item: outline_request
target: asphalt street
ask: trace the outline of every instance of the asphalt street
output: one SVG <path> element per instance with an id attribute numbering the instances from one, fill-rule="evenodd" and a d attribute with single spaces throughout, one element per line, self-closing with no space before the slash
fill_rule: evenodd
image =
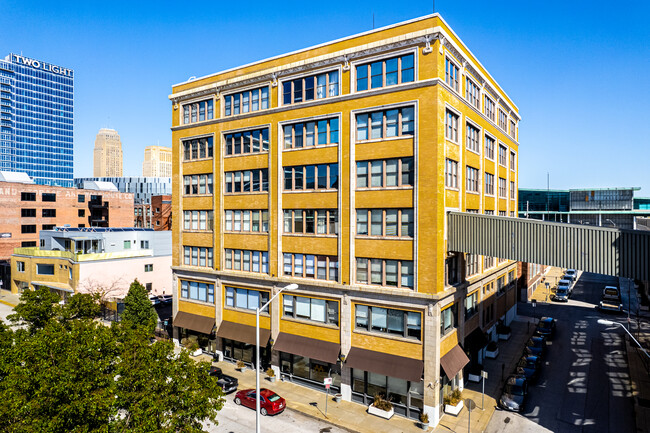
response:
<path id="1" fill-rule="evenodd" d="M 278 415 L 270 416 L 261 416 L 261 430 L 267 432 L 277 432 L 290 433 L 294 432 L 335 433 L 346 433 L 347 431 L 331 425 L 322 421 L 308 417 L 298 412 L 290 410 L 286 410 Z M 217 417 L 219 425 L 206 425 L 208 433 L 247 433 L 255 431 L 255 411 L 247 407 L 235 405 L 233 401 L 235 393 L 234 392 L 226 396 L 226 402 Z"/>
<path id="2" fill-rule="evenodd" d="M 614 315 L 601 312 L 596 309 L 605 285 L 619 286 L 618 278 L 583 272 L 575 286 L 569 303 L 541 302 L 534 308 L 529 304 L 519 304 L 519 314 L 536 317 L 549 316 L 557 318 L 557 334 L 549 344 L 541 376 L 537 384 L 531 386 L 525 411 L 522 415 L 497 410 L 486 431 L 492 433 L 500 432 L 545 431 L 574 433 L 622 433 L 635 431 L 633 405 L 624 342 L 624 331 L 618 327 L 607 327 L 597 323 L 598 319 L 605 318 L 626 323 L 626 314 Z M 633 295 L 628 301 L 627 285 L 622 290 L 624 308 L 636 309 L 636 299 Z"/>

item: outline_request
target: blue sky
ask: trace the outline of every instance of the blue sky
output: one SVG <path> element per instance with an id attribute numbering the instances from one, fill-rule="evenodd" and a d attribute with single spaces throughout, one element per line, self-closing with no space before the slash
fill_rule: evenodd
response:
<path id="1" fill-rule="evenodd" d="M 91 176 L 94 139 L 99 127 L 112 127 L 120 132 L 124 153 L 124 175 L 141 175 L 144 146 L 156 144 L 171 146 L 171 104 L 167 97 L 171 92 L 171 85 L 185 80 L 371 29 L 374 17 L 376 28 L 428 14 L 432 12 L 432 2 L 358 1 L 312 3 L 298 2 L 223 2 L 59 1 L 0 0 L 0 57 L 13 52 L 75 69 L 75 177 Z M 650 99 L 650 29 L 646 18 L 650 12 L 650 1 L 633 1 L 622 4 L 600 1 L 468 1 L 436 0 L 437 9 L 519 107 L 523 119 L 520 125 L 520 187 L 545 188 L 548 171 L 551 188 L 641 186 L 640 196 L 650 196 L 650 110 L 648 106 Z"/>

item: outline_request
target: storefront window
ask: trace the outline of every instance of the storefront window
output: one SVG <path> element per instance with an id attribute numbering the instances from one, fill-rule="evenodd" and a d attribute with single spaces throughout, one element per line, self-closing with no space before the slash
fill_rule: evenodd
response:
<path id="1" fill-rule="evenodd" d="M 316 386 L 324 388 L 323 383 L 323 379 L 327 377 L 332 377 L 332 382 L 331 389 L 339 391 L 341 382 L 340 373 L 340 369 L 338 364 L 331 364 L 306 357 L 289 353 L 281 352 L 280 357 L 281 370 L 283 374 L 288 376 L 293 379 L 297 379 L 306 383 L 312 386 Z"/>
<path id="2" fill-rule="evenodd" d="M 379 395 L 387 399 L 392 402 L 396 413 L 407 417 L 417 419 L 423 408 L 423 394 L 424 390 L 422 381 L 412 382 L 402 379 L 356 369 L 352 369 L 352 384 L 353 400 L 365 404 L 371 404 L 375 395 Z"/>

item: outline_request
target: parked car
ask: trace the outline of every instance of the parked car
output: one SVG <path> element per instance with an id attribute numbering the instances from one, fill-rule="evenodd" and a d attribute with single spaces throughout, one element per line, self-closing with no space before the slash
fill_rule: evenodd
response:
<path id="1" fill-rule="evenodd" d="M 238 386 L 238 379 L 228 375 L 223 374 L 222 369 L 215 366 L 211 366 L 209 370 L 209 376 L 217 376 L 219 386 L 220 386 L 225 394 L 236 391 Z"/>
<path id="2" fill-rule="evenodd" d="M 599 305 L 600 309 L 604 311 L 608 311 L 621 312 L 623 308 L 621 301 L 620 291 L 619 288 L 612 286 L 606 286 L 603 290 L 602 299 Z"/>
<path id="3" fill-rule="evenodd" d="M 504 386 L 502 394 L 499 400 L 499 405 L 502 409 L 518 412 L 523 412 L 528 392 L 528 383 L 525 377 L 518 375 L 512 375 L 508 377 Z"/>
<path id="4" fill-rule="evenodd" d="M 535 335 L 542 336 L 549 340 L 553 338 L 555 334 L 556 330 L 556 320 L 550 317 L 542 317 L 538 323 L 537 327 L 535 331 Z"/>
<path id="5" fill-rule="evenodd" d="M 537 356 L 541 358 L 543 357 L 546 351 L 546 338 L 538 336 L 532 336 L 527 342 L 524 349 L 524 355 L 533 355 Z"/>
<path id="6" fill-rule="evenodd" d="M 569 297 L 569 293 L 566 287 L 558 287 L 555 293 L 552 297 L 553 302 L 554 301 L 561 302 L 568 302 Z"/>
<path id="7" fill-rule="evenodd" d="M 567 276 L 571 278 L 571 281 L 575 281 L 577 277 L 577 271 L 574 269 L 567 269 L 565 272 L 565 276 Z"/>
<path id="8" fill-rule="evenodd" d="M 558 282 L 558 286 L 557 287 L 558 289 L 562 288 L 566 288 L 569 295 L 569 297 L 572 293 L 573 289 L 573 284 L 572 280 L 568 279 L 563 279 Z"/>
<path id="9" fill-rule="evenodd" d="M 260 389 L 260 414 L 266 416 L 267 414 L 272 415 L 283 412 L 286 407 L 286 400 L 271 390 L 264 388 Z M 237 392 L 234 400 L 235 404 L 245 406 L 256 410 L 256 396 L 255 389 L 245 389 Z"/>
<path id="10" fill-rule="evenodd" d="M 529 383 L 532 383 L 537 381 L 541 372 L 541 360 L 538 356 L 532 355 L 524 355 L 519 361 L 515 369 L 515 374 L 519 375 L 524 376 Z"/>

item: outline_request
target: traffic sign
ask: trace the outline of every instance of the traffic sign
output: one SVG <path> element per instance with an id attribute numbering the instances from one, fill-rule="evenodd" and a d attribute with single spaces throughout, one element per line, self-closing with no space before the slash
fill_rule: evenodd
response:
<path id="1" fill-rule="evenodd" d="M 485 379 L 489 378 L 488 377 L 488 372 L 483 370 L 482 372 L 481 370 L 481 376 Z"/>
<path id="2" fill-rule="evenodd" d="M 329 385 L 331 385 L 333 381 L 332 377 L 325 377 L 323 381 L 323 384 L 327 386 L 329 389 Z"/>

